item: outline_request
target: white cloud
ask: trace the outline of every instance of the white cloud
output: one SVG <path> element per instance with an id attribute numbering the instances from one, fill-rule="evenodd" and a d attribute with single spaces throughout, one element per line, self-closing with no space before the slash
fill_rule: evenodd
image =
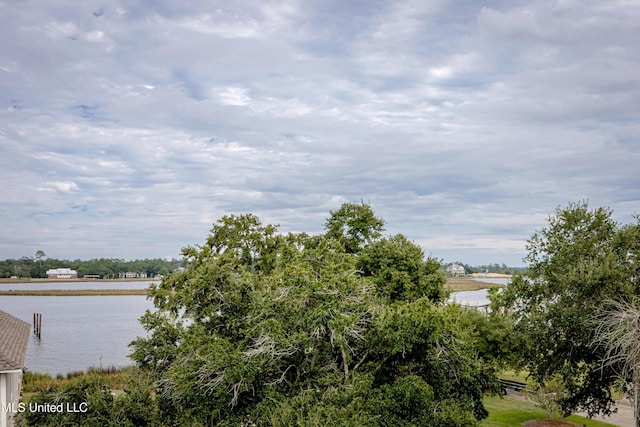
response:
<path id="1" fill-rule="evenodd" d="M 54 181 L 50 182 L 46 182 L 46 185 L 55 188 L 57 191 L 62 192 L 69 192 L 71 191 L 78 190 L 78 187 L 76 183 L 72 181 Z"/>
<path id="2" fill-rule="evenodd" d="M 232 87 L 228 87 L 221 90 L 219 94 L 220 103 L 224 105 L 242 106 L 246 106 L 250 103 L 251 99 L 248 95 L 248 90 L 244 88 Z"/>
<path id="3" fill-rule="evenodd" d="M 318 232 L 329 211 L 345 201 L 369 200 L 388 223 L 388 232 L 403 232 L 436 256 L 471 263 L 521 263 L 524 241 L 557 206 L 587 197 L 594 206 L 610 205 L 620 220 L 629 221 L 639 199 L 640 130 L 637 103 L 640 92 L 640 34 L 637 30 L 640 8 L 636 3 L 603 1 L 538 3 L 516 1 L 484 7 L 476 3 L 381 1 L 373 3 L 243 2 L 167 2 L 144 6 L 116 1 L 97 11 L 82 3 L 47 3 L 36 9 L 19 2 L 5 3 L 0 21 L 0 37 L 11 42 L 0 45 L 0 194 L 7 207 L 0 214 L 2 224 L 0 257 L 18 257 L 53 244 L 60 255 L 71 258 L 96 256 L 145 257 L 177 253 L 182 245 L 202 242 L 212 222 L 225 213 L 250 211 L 281 224 L 284 230 Z M 103 249 L 74 244 L 90 233 Z"/>

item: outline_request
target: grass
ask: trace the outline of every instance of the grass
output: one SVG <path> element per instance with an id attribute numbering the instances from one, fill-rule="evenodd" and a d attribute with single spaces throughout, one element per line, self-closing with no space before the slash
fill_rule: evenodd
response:
<path id="1" fill-rule="evenodd" d="M 91 367 L 86 371 L 77 371 L 69 373 L 65 375 L 60 374 L 55 377 L 48 374 L 27 371 L 23 373 L 22 384 L 24 395 L 37 392 L 37 391 L 53 387 L 62 387 L 72 382 L 78 378 L 85 376 L 100 376 L 111 388 L 121 388 L 124 381 L 124 377 L 131 372 L 133 368 L 129 367 L 119 368 L 113 367 Z"/>
<path id="2" fill-rule="evenodd" d="M 523 370 L 516 372 L 512 370 L 504 370 L 499 373 L 498 377 L 505 380 L 521 382 L 523 383 L 527 383 L 528 378 L 528 371 Z"/>
<path id="3" fill-rule="evenodd" d="M 448 278 L 445 284 L 445 289 L 456 292 L 459 291 L 473 291 L 483 289 L 487 289 L 497 285 L 493 283 L 484 282 L 472 279 L 473 278 L 461 278 Z"/>
<path id="4" fill-rule="evenodd" d="M 543 418 L 547 417 L 547 413 L 538 408 L 534 405 L 528 402 L 506 397 L 502 398 L 497 396 L 493 396 L 484 399 L 484 404 L 489 413 L 489 417 L 483 421 L 483 427 L 506 427 L 519 426 L 525 421 L 532 419 Z"/>
<path id="5" fill-rule="evenodd" d="M 482 427 L 510 427 L 523 425 L 525 421 L 534 419 L 547 418 L 547 413 L 531 403 L 523 400 L 507 397 L 492 396 L 486 398 L 483 402 L 489 413 L 489 417 L 483 421 Z M 607 423 L 582 417 L 577 415 L 573 415 L 563 420 L 574 422 L 581 426 L 594 427 L 613 427 L 614 425 Z"/>
<path id="6" fill-rule="evenodd" d="M 79 290 L 6 290 L 0 291 L 0 296 L 93 296 L 116 295 L 147 295 L 147 289 L 106 289 L 102 290 L 98 289 L 81 289 Z"/>

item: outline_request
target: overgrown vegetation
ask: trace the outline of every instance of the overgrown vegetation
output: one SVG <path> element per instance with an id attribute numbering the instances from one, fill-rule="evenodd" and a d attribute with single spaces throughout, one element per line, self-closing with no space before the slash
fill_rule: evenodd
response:
<path id="1" fill-rule="evenodd" d="M 24 379 L 26 408 L 47 404 L 62 408 L 62 410 L 26 410 L 16 415 L 16 426 L 77 426 L 98 427 L 102 426 L 121 427 L 156 425 L 154 420 L 158 419 L 156 406 L 153 393 L 154 387 L 152 379 L 144 372 L 138 369 L 110 369 L 91 369 L 87 372 L 80 372 L 54 379 L 48 376 L 26 373 Z"/>
<path id="2" fill-rule="evenodd" d="M 503 263 L 501 264 L 496 263 L 481 265 L 472 266 L 466 263 L 458 261 L 454 262 L 443 263 L 443 268 L 445 268 L 455 264 L 463 267 L 465 271 L 465 274 L 482 273 L 490 273 L 509 274 L 507 275 L 518 273 L 524 274 L 526 271 L 526 267 L 510 267 Z"/>
<path id="3" fill-rule="evenodd" d="M 68 373 L 65 375 L 59 374 L 54 377 L 52 375 L 34 372 L 27 370 L 23 373 L 22 385 L 24 393 L 33 393 L 54 387 L 62 387 L 66 386 L 76 378 L 87 375 L 92 376 L 100 376 L 102 380 L 112 388 L 122 388 L 125 376 L 130 375 L 132 368 L 102 367 L 91 367 L 86 371 L 76 371 Z"/>

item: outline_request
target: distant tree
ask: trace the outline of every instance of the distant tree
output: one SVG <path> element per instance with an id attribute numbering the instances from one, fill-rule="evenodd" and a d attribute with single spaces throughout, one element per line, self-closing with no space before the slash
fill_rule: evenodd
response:
<path id="1" fill-rule="evenodd" d="M 30 278 L 37 275 L 35 263 L 32 258 L 27 256 L 23 256 L 19 261 L 19 267 L 17 276 L 20 277 Z"/>
<path id="2" fill-rule="evenodd" d="M 42 274 L 42 260 L 45 256 L 46 258 L 46 253 L 41 250 L 37 250 L 35 254 L 36 263 L 38 264 L 38 277 L 43 277 Z"/>
<path id="3" fill-rule="evenodd" d="M 325 223 L 326 237 L 339 241 L 344 246 L 346 253 L 355 253 L 360 251 L 365 245 L 370 244 L 381 236 L 385 224 L 383 220 L 376 217 L 374 212 L 370 205 L 363 202 L 359 203 L 347 203 L 342 205 L 338 210 L 330 212 L 330 216 Z"/>

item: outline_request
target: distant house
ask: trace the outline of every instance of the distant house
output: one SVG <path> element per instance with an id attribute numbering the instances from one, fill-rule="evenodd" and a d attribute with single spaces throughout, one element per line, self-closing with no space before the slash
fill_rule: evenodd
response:
<path id="1" fill-rule="evenodd" d="M 457 264 L 452 264 L 446 268 L 446 272 L 451 275 L 454 276 L 463 275 L 466 273 L 465 268 Z"/>
<path id="2" fill-rule="evenodd" d="M 73 270 L 69 268 L 57 268 L 53 269 L 47 270 L 47 277 L 51 279 L 77 279 L 78 277 L 77 271 Z"/>
<path id="3" fill-rule="evenodd" d="M 0 427 L 13 427 L 13 415 L 18 411 L 21 394 L 21 386 L 24 363 L 30 334 L 30 325 L 27 323 L 5 312 L 0 310 L 0 354 Z"/>
<path id="4" fill-rule="evenodd" d="M 128 279 L 143 278 L 147 278 L 147 273 L 145 272 L 141 273 L 131 272 L 120 272 L 122 273 L 118 273 L 118 277 L 122 279 Z"/>

